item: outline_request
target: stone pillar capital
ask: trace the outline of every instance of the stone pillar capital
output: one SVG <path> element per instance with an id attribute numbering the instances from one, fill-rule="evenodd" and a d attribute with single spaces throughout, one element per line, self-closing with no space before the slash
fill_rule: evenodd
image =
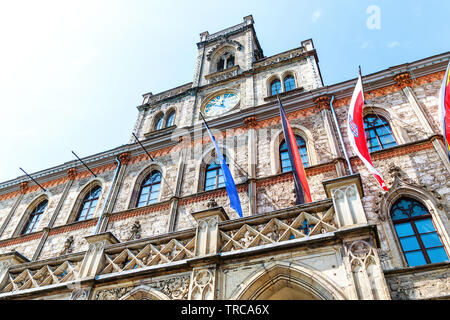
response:
<path id="1" fill-rule="evenodd" d="M 124 152 L 119 155 L 119 160 L 121 164 L 125 165 L 129 163 L 131 155 L 130 152 Z"/>
<path id="2" fill-rule="evenodd" d="M 77 168 L 73 167 L 75 168 L 71 168 L 67 170 L 67 174 L 70 180 L 74 180 L 76 176 L 77 172 Z"/>
<path id="3" fill-rule="evenodd" d="M 314 100 L 315 105 L 321 110 L 322 109 L 330 109 L 330 103 L 331 99 L 330 95 L 326 94 L 318 97 Z"/>
<path id="4" fill-rule="evenodd" d="M 213 207 L 206 210 L 201 211 L 192 213 L 192 215 L 197 222 L 196 240 L 195 249 L 195 256 L 203 256 L 213 254 L 217 254 L 219 247 L 219 239 L 220 241 L 218 224 L 223 221 L 230 219 L 222 207 Z"/>
<path id="5" fill-rule="evenodd" d="M 248 117 L 243 120 L 246 128 L 249 129 L 254 129 L 256 127 L 257 123 L 257 118 L 255 117 Z"/>
<path id="6" fill-rule="evenodd" d="M 411 76 L 409 72 L 405 72 L 397 75 L 394 77 L 394 81 L 398 84 L 396 85 L 402 89 L 402 90 L 407 87 L 411 87 L 412 83 L 412 81 Z"/>
<path id="7" fill-rule="evenodd" d="M 25 194 L 27 191 L 29 187 L 28 182 L 22 182 L 19 187 L 20 189 L 20 193 Z"/>

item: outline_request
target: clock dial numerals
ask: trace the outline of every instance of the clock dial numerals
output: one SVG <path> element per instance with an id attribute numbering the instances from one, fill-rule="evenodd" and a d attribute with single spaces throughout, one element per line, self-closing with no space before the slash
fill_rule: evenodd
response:
<path id="1" fill-rule="evenodd" d="M 220 94 L 209 101 L 206 105 L 204 109 L 204 113 L 209 116 L 216 115 L 223 113 L 229 110 L 235 106 L 239 101 L 237 94 L 233 93 L 228 93 Z"/>

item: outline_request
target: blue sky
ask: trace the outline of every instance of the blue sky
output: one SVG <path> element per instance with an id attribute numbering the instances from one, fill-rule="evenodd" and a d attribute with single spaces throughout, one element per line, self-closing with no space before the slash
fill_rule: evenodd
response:
<path id="1" fill-rule="evenodd" d="M 0 182 L 22 176 L 19 166 L 31 173 L 73 160 L 72 149 L 81 157 L 104 151 L 127 143 L 137 115 L 136 106 L 140 104 L 142 94 L 149 92 L 157 93 L 192 81 L 199 34 L 204 31 L 212 33 L 241 22 L 243 17 L 252 14 L 260 43 L 267 57 L 299 46 L 302 40 L 312 38 L 319 55 L 320 66 L 325 86 L 357 77 L 357 65 L 362 65 L 363 74 L 375 72 L 395 65 L 413 61 L 450 50 L 450 25 L 448 21 L 450 1 L 367 1 L 363 0 L 329 1 L 250 0 L 204 1 L 94 0 L 88 1 L 0 1 L 0 160 Z M 375 12 L 366 9 L 374 5 L 380 12 L 379 28 L 368 27 L 367 22 Z"/>

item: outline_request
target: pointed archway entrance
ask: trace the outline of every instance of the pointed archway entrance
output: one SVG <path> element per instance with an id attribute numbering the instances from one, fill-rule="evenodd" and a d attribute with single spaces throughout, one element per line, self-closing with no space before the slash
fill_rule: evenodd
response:
<path id="1" fill-rule="evenodd" d="M 283 263 L 275 263 L 252 275 L 236 290 L 230 299 L 245 300 L 338 300 L 347 299 L 342 291 L 333 283 L 321 275 L 317 272 L 298 265 L 291 265 Z"/>

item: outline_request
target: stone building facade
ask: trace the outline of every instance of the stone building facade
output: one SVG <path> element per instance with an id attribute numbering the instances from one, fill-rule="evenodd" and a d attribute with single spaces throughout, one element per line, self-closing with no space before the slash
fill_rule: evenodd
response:
<path id="1" fill-rule="evenodd" d="M 366 98 L 365 113 L 385 120 L 384 128 L 395 143 L 371 152 L 373 164 L 385 179 L 390 191 L 385 193 L 350 148 L 344 123 L 356 79 L 327 86 L 323 85 L 318 56 L 312 40 L 302 41 L 300 47 L 269 57 L 264 56 L 256 35 L 252 16 L 246 16 L 242 23 L 213 34 L 201 33 L 193 82 L 156 94 L 145 94 L 128 144 L 83 158 L 92 173 L 76 160 L 32 174 L 38 185 L 23 176 L 0 184 L 0 299 L 378 299 L 445 299 L 450 296 L 449 261 L 450 164 L 446 158 L 438 117 L 438 94 L 450 52 L 389 68 L 363 77 Z M 283 136 L 274 88 L 278 90 L 289 120 L 295 132 L 304 142 L 305 170 L 312 195 L 312 202 L 296 206 L 292 172 L 283 168 L 282 151 Z M 426 245 L 418 251 L 409 251 L 393 217 L 393 208 L 406 199 L 422 210 L 435 229 L 430 234 L 438 243 L 433 247 L 440 255 L 437 259 Z M 242 219 L 230 207 L 226 190 L 220 183 L 220 172 L 211 169 L 216 156 L 213 145 L 202 124 L 200 113 L 205 116 L 227 161 L 236 184 L 243 211 Z M 426 263 L 411 263 L 414 252 L 429 252 Z M 338 135 L 340 130 L 354 174 L 350 173 Z M 339 127 L 335 126 L 331 105 L 335 110 Z"/>

